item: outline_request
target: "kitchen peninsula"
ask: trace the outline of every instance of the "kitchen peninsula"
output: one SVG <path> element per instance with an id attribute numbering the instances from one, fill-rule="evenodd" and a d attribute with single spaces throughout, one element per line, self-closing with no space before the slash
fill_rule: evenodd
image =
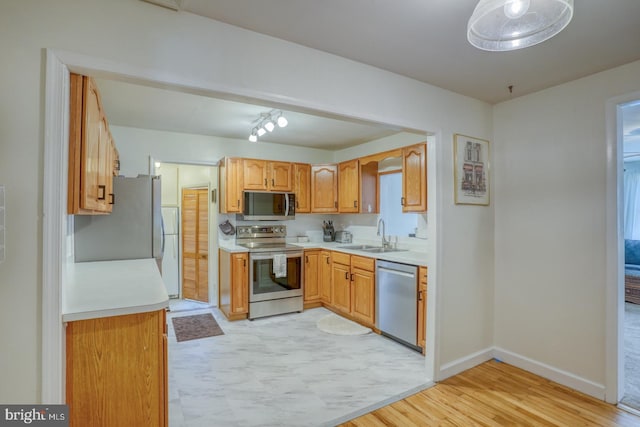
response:
<path id="1" fill-rule="evenodd" d="M 64 290 L 62 304 L 62 319 L 66 326 L 66 402 L 70 407 L 70 426 L 110 426 L 115 425 L 166 426 L 168 421 L 167 358 L 167 334 L 165 313 L 169 298 L 154 259 L 131 260 L 76 263 L 67 265 L 67 286 Z"/>

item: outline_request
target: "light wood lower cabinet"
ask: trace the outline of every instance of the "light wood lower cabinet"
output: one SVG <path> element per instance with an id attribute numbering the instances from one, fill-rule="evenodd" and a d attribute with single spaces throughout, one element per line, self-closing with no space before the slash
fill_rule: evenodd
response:
<path id="1" fill-rule="evenodd" d="M 304 253 L 304 307 L 309 308 L 320 305 L 321 301 L 321 295 L 319 271 L 320 250 L 306 250 Z"/>
<path id="2" fill-rule="evenodd" d="M 165 310 L 69 322 L 66 328 L 66 402 L 69 406 L 71 427 L 147 426 L 151 427 L 168 426 L 167 345 Z"/>
<path id="3" fill-rule="evenodd" d="M 375 326 L 375 259 L 333 251 L 332 256 L 332 300 L 331 307 L 369 326 Z"/>
<path id="4" fill-rule="evenodd" d="M 247 319 L 249 306 L 249 257 L 247 252 L 237 253 L 233 253 L 220 249 L 219 252 L 219 295 L 218 306 L 229 320 Z"/>
<path id="5" fill-rule="evenodd" d="M 332 298 L 331 279 L 331 272 L 332 268 L 331 259 L 331 252 L 323 249 L 320 253 L 319 266 L 318 268 L 319 272 L 319 282 L 321 298 L 322 302 L 325 304 L 331 305 L 333 300 Z"/>
<path id="6" fill-rule="evenodd" d="M 419 266 L 418 306 L 417 309 L 417 317 L 418 321 L 417 330 L 417 345 L 422 348 L 423 354 L 426 352 L 426 323 L 427 301 L 427 267 Z"/>

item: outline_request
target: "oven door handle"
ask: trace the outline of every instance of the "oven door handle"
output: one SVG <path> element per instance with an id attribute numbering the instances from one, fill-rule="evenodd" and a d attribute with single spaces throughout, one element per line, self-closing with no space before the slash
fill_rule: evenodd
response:
<path id="1" fill-rule="evenodd" d="M 250 253 L 250 260 L 264 260 L 273 259 L 273 255 L 278 254 L 286 254 L 287 258 L 295 258 L 297 257 L 302 258 L 303 254 L 302 252 L 280 252 L 258 253 Z"/>

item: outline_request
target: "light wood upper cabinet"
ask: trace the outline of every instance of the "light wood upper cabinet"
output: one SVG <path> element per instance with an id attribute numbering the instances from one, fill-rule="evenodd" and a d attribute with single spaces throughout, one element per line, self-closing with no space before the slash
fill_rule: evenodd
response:
<path id="1" fill-rule="evenodd" d="M 224 158 L 220 160 L 219 171 L 219 177 L 220 199 L 219 208 L 221 213 L 238 213 L 242 212 L 242 199 L 243 177 L 243 160 L 240 158 Z"/>
<path id="2" fill-rule="evenodd" d="M 243 159 L 243 188 L 247 190 L 268 191 L 267 165 L 267 161 L 254 159 Z"/>
<path id="3" fill-rule="evenodd" d="M 311 165 L 311 211 L 315 213 L 338 213 L 338 167 L 334 164 Z"/>
<path id="4" fill-rule="evenodd" d="M 292 191 L 293 186 L 292 181 L 292 164 L 287 162 L 282 162 L 253 159 L 243 159 L 243 178 L 244 182 L 243 187 L 246 190 L 259 191 L 279 191 L 288 192 Z"/>
<path id="5" fill-rule="evenodd" d="M 69 406 L 70 427 L 90 426 L 102 427 L 119 426 L 140 426 L 155 427 L 168 425 L 168 388 L 166 319 L 164 309 L 158 311 L 69 322 L 66 328 L 66 402 Z"/>
<path id="6" fill-rule="evenodd" d="M 294 191 L 296 199 L 296 213 L 309 213 L 311 210 L 311 165 L 299 163 L 293 164 L 294 170 Z"/>
<path id="7" fill-rule="evenodd" d="M 291 192 L 293 189 L 293 163 L 270 161 L 268 162 L 269 180 L 269 190 L 276 191 Z"/>
<path id="8" fill-rule="evenodd" d="M 113 190 L 113 176 L 117 174 L 119 167 L 118 155 L 108 126 L 108 122 L 103 110 L 99 93 L 95 82 L 92 78 L 72 73 L 70 77 L 70 104 L 68 198 L 67 209 L 69 214 L 99 214 L 111 212 L 114 199 Z"/>
<path id="9" fill-rule="evenodd" d="M 342 213 L 355 213 L 359 212 L 360 200 L 360 179 L 359 160 L 354 160 L 343 162 L 338 165 L 338 180 L 339 178 L 338 191 L 339 199 L 338 206 L 338 211 Z"/>
<path id="10" fill-rule="evenodd" d="M 427 185 L 426 162 L 426 144 L 423 143 L 403 148 L 402 152 L 403 168 L 402 199 L 401 199 L 403 212 L 425 212 L 427 209 Z"/>

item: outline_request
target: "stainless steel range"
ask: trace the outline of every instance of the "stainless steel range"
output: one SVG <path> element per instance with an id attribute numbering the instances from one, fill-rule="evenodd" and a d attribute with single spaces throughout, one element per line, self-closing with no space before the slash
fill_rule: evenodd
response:
<path id="1" fill-rule="evenodd" d="M 249 293 L 249 319 L 293 312 L 301 312 L 303 308 L 303 252 L 301 248 L 286 243 L 286 225 L 252 225 L 250 226 L 237 226 L 236 231 L 236 244 L 249 249 L 250 268 Z"/>

